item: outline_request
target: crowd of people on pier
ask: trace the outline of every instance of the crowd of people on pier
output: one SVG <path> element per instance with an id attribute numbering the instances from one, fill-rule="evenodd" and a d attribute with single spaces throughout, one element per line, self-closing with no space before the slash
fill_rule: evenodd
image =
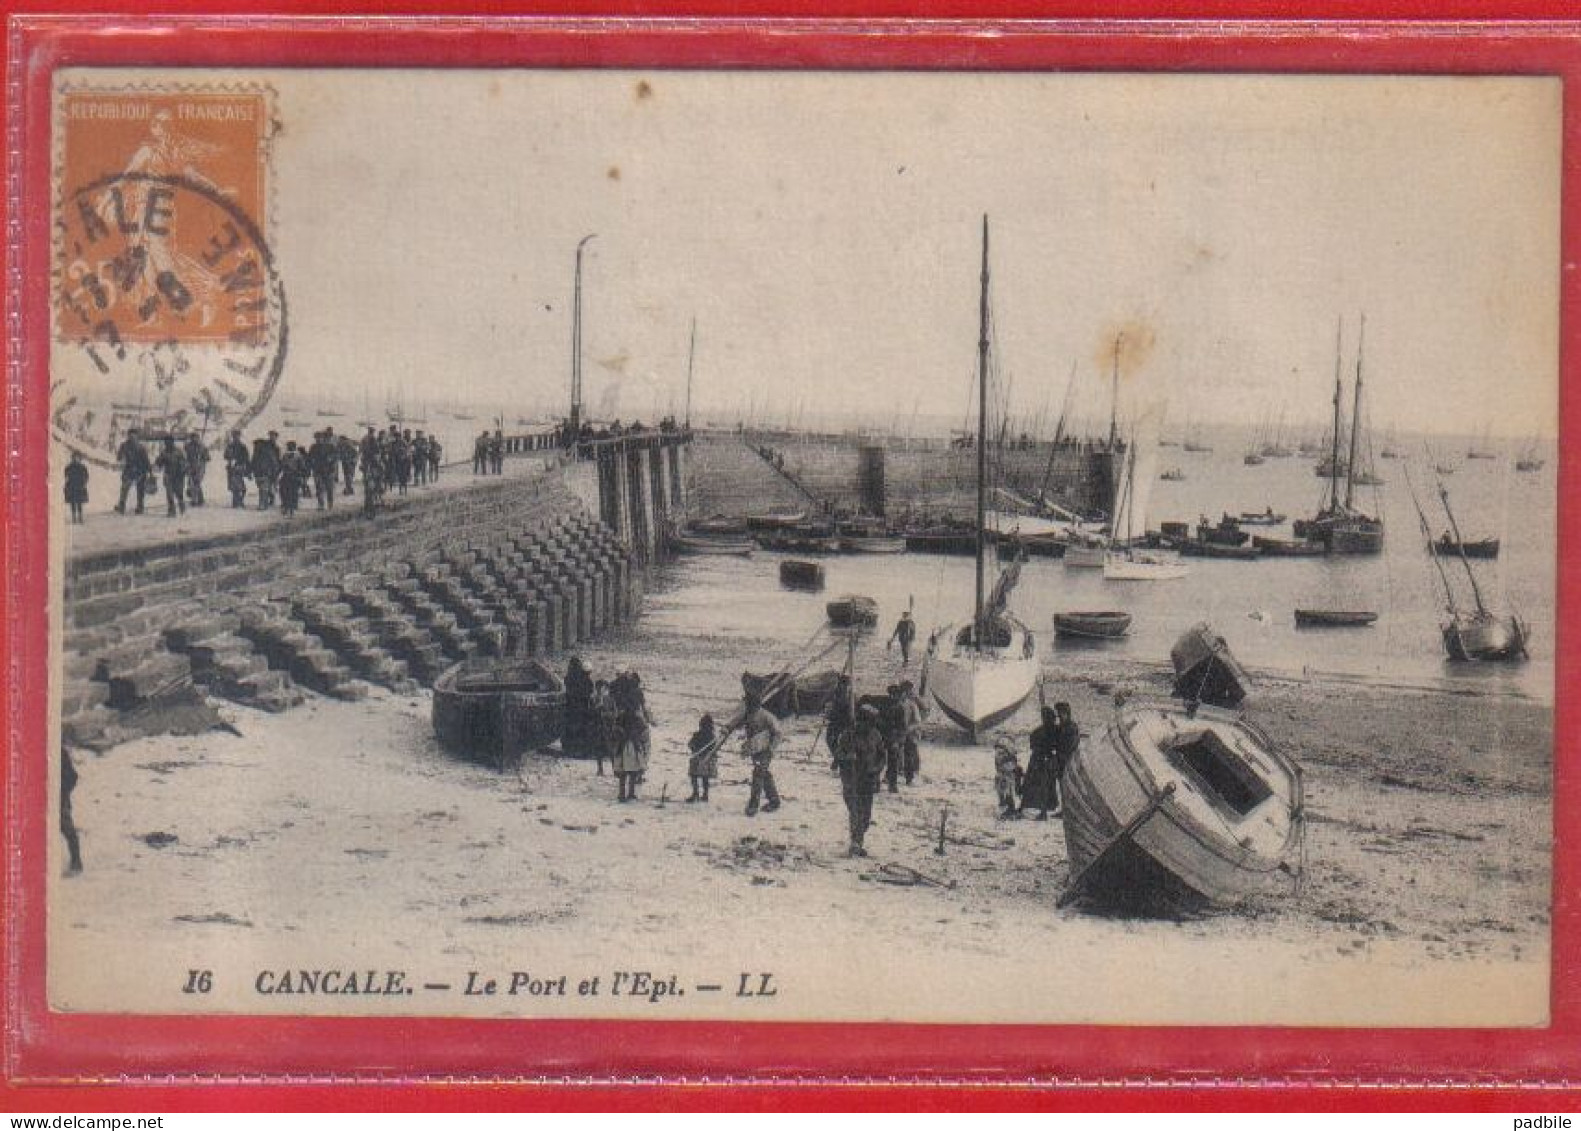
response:
<path id="1" fill-rule="evenodd" d="M 812 748 L 822 739 L 831 757 L 830 770 L 838 775 L 848 818 L 849 854 L 866 857 L 865 839 L 878 795 L 914 785 L 921 770 L 919 741 L 928 710 L 923 694 L 907 678 L 891 684 L 881 693 L 854 695 L 849 675 L 839 675 Z M 561 745 L 565 755 L 594 759 L 597 776 L 604 776 L 606 762 L 617 780 L 617 803 L 634 802 L 650 767 L 654 722 L 639 675 L 631 670 L 602 679 L 578 656 L 572 656 L 566 673 Z M 783 803 L 773 773 L 774 760 L 786 736 L 782 722 L 771 709 L 778 693 L 771 682 L 767 693 L 746 676 L 741 706 L 727 722 L 719 723 L 711 713 L 702 715 L 687 745 L 688 803 L 709 803 L 724 747 L 739 733 L 741 755 L 751 763 L 746 816 L 775 812 Z M 1060 780 L 1077 750 L 1081 735 L 1067 702 L 1041 707 L 1041 724 L 1029 735 L 1029 758 L 1023 770 L 1013 740 L 1001 737 L 995 745 L 993 785 L 1001 819 L 1016 819 L 1032 811 L 1038 821 L 1060 813 Z"/>

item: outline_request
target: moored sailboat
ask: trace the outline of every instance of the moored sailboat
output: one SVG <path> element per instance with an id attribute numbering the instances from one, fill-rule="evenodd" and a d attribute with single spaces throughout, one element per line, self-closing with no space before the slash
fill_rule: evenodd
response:
<path id="1" fill-rule="evenodd" d="M 989 536 L 986 524 L 989 463 L 987 454 L 990 364 L 990 274 L 988 218 L 984 216 L 983 225 L 978 362 L 978 397 L 975 597 L 972 617 L 965 625 L 949 625 L 934 634 L 929 645 L 931 664 L 929 689 L 945 714 L 973 737 L 1000 724 L 1016 712 L 1031 694 L 1037 673 L 1034 639 L 1028 629 L 1008 613 L 1008 598 L 1019 577 L 1021 559 L 1014 561 L 989 591 L 986 577 Z"/>
<path id="2" fill-rule="evenodd" d="M 1342 460 L 1340 452 L 1342 387 L 1341 329 L 1337 329 L 1333 409 L 1328 500 L 1312 519 L 1297 522 L 1293 529 L 1297 537 L 1322 544 L 1329 554 L 1374 554 L 1382 551 L 1384 528 L 1381 519 L 1366 514 L 1355 506 L 1354 490 L 1361 482 L 1357 474 L 1363 381 L 1362 337 L 1358 338 L 1356 369 L 1348 456 Z M 1344 498 L 1341 502 L 1339 484 L 1342 477 L 1345 481 Z M 1365 319 L 1361 330 L 1364 337 Z"/>
<path id="3" fill-rule="evenodd" d="M 1189 567 L 1177 557 L 1138 548 L 1135 543 L 1146 528 L 1146 509 L 1153 476 L 1150 467 L 1137 472 L 1138 449 L 1151 453 L 1157 450 L 1155 444 L 1139 442 L 1134 434 L 1128 449 L 1124 475 L 1117 495 L 1117 505 L 1109 545 L 1103 557 L 1104 578 L 1113 581 L 1150 581 L 1179 579 L 1189 574 Z"/>

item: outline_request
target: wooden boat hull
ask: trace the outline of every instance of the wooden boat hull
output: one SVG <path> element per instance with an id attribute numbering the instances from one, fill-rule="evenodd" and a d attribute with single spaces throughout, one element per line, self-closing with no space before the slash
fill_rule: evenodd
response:
<path id="1" fill-rule="evenodd" d="M 1006 646 L 977 651 L 952 645 L 951 653 L 934 657 L 929 668 L 929 690 L 945 715 L 974 739 L 1004 722 L 1016 713 L 1029 697 L 1036 681 L 1038 664 L 1029 633 L 1021 625 L 1012 625 Z M 940 634 L 940 640 L 954 640 L 957 630 L 953 626 Z"/>
<path id="2" fill-rule="evenodd" d="M 876 626 L 878 621 L 878 610 L 876 602 L 869 598 L 860 596 L 847 596 L 826 604 L 826 615 L 831 625 L 842 628 L 871 628 Z"/>
<path id="3" fill-rule="evenodd" d="M 1260 550 L 1254 546 L 1230 545 L 1194 540 L 1189 540 L 1179 544 L 1175 547 L 1182 556 L 1226 560 L 1256 560 L 1262 556 Z"/>
<path id="4" fill-rule="evenodd" d="M 834 698 L 840 672 L 831 670 L 803 674 L 794 680 L 787 680 L 777 675 L 756 675 L 746 672 L 742 677 L 743 691 L 757 693 L 765 707 L 776 716 L 784 718 L 794 715 L 820 714 L 827 710 Z M 772 683 L 776 686 L 772 692 L 763 696 Z"/>
<path id="5" fill-rule="evenodd" d="M 527 751 L 548 746 L 560 737 L 564 708 L 564 683 L 557 674 L 535 660 L 467 660 L 441 673 L 433 688 L 431 716 L 436 736 L 443 746 L 466 759 L 498 767 L 509 765 Z"/>
<path id="6" fill-rule="evenodd" d="M 1382 524 L 1375 520 L 1359 516 L 1351 517 L 1324 517 L 1296 522 L 1292 528 L 1297 538 L 1323 544 L 1329 554 L 1374 554 L 1382 552 L 1384 532 Z"/>
<path id="7" fill-rule="evenodd" d="M 1115 639 L 1125 636 L 1132 622 L 1131 614 L 1114 611 L 1095 612 L 1070 612 L 1053 614 L 1053 626 L 1057 636 L 1078 639 Z"/>
<path id="8" fill-rule="evenodd" d="M 1244 698 L 1251 686 L 1250 678 L 1233 655 L 1224 639 L 1204 621 L 1187 629 L 1171 649 L 1170 656 L 1176 675 L 1174 693 L 1183 698 L 1224 707 L 1236 707 Z"/>
<path id="9" fill-rule="evenodd" d="M 848 553 L 871 554 L 891 554 L 904 553 L 907 549 L 907 540 L 900 536 L 873 536 L 869 535 L 857 536 L 841 535 L 840 540 L 842 551 Z"/>
<path id="10" fill-rule="evenodd" d="M 1017 538 L 1002 536 L 997 544 L 996 553 L 999 560 L 1005 561 L 1014 560 L 1018 555 L 1023 553 L 1028 557 L 1062 558 L 1066 551 L 1066 544 L 1063 539 L 1046 536 L 1038 536 L 1023 538 Z"/>
<path id="11" fill-rule="evenodd" d="M 1350 628 L 1369 627 L 1378 620 L 1377 612 L 1354 610 L 1321 610 L 1297 609 L 1294 613 L 1295 625 L 1300 628 Z"/>
<path id="12" fill-rule="evenodd" d="M 1531 627 L 1517 616 L 1489 617 L 1457 617 L 1444 624 L 1442 630 L 1446 651 L 1453 662 L 1518 662 L 1526 659 Z"/>
<path id="13" fill-rule="evenodd" d="M 793 529 L 808 519 L 805 511 L 792 512 L 772 513 L 747 516 L 745 526 L 748 531 L 777 531 Z"/>
<path id="14" fill-rule="evenodd" d="M 726 537 L 699 537 L 688 535 L 673 535 L 670 540 L 671 549 L 678 554 L 694 556 L 751 556 L 756 547 L 754 542 Z"/>
<path id="15" fill-rule="evenodd" d="M 972 556 L 976 554 L 977 537 L 974 531 L 939 531 L 920 530 L 907 533 L 904 537 L 907 551 L 957 556 Z"/>
<path id="16" fill-rule="evenodd" d="M 1106 728 L 1083 743 L 1062 778 L 1062 817 L 1072 877 L 1081 876 L 1083 893 L 1095 902 L 1145 914 L 1182 914 L 1210 904 L 1231 906 L 1251 898 L 1284 896 L 1294 889 L 1302 832 L 1302 783 L 1299 767 L 1276 749 L 1266 735 L 1228 711 L 1205 706 L 1193 712 L 1178 704 L 1132 703 L 1118 709 Z M 1150 809 L 1155 810 L 1107 854 L 1117 835 Z"/>
<path id="17" fill-rule="evenodd" d="M 779 563 L 779 578 L 781 585 L 787 588 L 816 591 L 825 588 L 825 571 L 822 565 L 812 562 L 792 560 Z"/>
<path id="18" fill-rule="evenodd" d="M 1241 513 L 1237 519 L 1238 524 L 1245 526 L 1277 526 L 1283 524 L 1288 517 L 1283 513 L 1270 514 Z"/>

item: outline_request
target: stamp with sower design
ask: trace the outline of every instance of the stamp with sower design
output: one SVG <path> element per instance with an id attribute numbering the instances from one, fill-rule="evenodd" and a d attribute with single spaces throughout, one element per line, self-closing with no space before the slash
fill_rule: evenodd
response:
<path id="1" fill-rule="evenodd" d="M 117 448 L 134 428 L 144 438 L 196 433 L 207 446 L 219 447 L 230 429 L 244 427 L 267 404 L 285 363 L 287 334 L 285 294 L 266 234 L 269 194 L 269 146 L 275 127 L 269 90 L 260 87 L 174 88 L 64 89 L 57 96 L 54 302 L 51 360 L 52 424 L 56 438 L 100 465 L 114 466 Z"/>

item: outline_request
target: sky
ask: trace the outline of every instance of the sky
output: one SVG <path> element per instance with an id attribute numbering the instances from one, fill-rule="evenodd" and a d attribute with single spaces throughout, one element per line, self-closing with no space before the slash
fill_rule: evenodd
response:
<path id="1" fill-rule="evenodd" d="M 1079 412 L 1106 417 L 1113 343 L 1122 333 L 1122 414 L 1162 402 L 1170 424 L 1327 419 L 1339 317 L 1347 382 L 1355 371 L 1358 323 L 1364 313 L 1368 413 L 1375 427 L 1520 436 L 1556 432 L 1559 251 L 1560 89 L 1557 80 L 1529 78 L 555 71 L 269 71 L 181 77 L 262 80 L 277 92 L 268 231 L 291 311 L 289 360 L 276 398 L 497 408 L 512 415 L 563 410 L 569 384 L 574 246 L 591 232 L 583 275 L 586 400 L 591 410 L 630 417 L 684 410 L 690 322 L 697 321 L 693 417 L 857 415 L 881 427 L 913 419 L 965 419 L 976 358 L 982 216 L 990 216 L 995 359 L 1015 413 L 1057 413 L 1074 362 Z"/>

